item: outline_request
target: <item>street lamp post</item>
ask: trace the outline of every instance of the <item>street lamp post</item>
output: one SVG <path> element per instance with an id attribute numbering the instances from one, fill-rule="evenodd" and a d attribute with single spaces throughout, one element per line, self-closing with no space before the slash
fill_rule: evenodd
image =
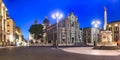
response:
<path id="1" fill-rule="evenodd" d="M 96 20 L 92 22 L 92 24 L 94 27 L 94 34 L 95 32 L 94 41 L 94 46 L 96 46 L 96 41 L 98 36 L 97 35 L 97 28 L 99 27 L 100 23 L 100 21 L 98 20 Z"/>
<path id="2" fill-rule="evenodd" d="M 57 33 L 56 31 L 57 35 L 57 39 L 55 40 L 55 44 L 56 46 L 54 47 L 58 48 L 58 43 L 59 37 L 58 39 L 59 35 L 58 37 L 59 33 L 58 35 L 59 31 L 58 33 L 58 26 L 59 28 L 58 24 L 59 20 L 64 16 L 60 13 L 58 12 L 53 14 L 52 13 L 52 18 L 57 20 L 57 26 L 56 24 L 57 28 Z"/>

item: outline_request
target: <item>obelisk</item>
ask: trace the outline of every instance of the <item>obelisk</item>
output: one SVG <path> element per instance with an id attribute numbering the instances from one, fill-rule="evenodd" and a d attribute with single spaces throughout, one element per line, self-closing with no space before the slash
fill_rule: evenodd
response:
<path id="1" fill-rule="evenodd" d="M 105 5 L 104 7 L 104 30 L 106 30 L 107 26 L 107 9 Z"/>

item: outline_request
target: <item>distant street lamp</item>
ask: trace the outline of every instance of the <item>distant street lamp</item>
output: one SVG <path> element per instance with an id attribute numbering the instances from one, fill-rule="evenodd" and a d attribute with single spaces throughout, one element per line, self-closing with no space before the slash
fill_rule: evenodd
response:
<path id="1" fill-rule="evenodd" d="M 100 22 L 99 20 L 94 20 L 92 23 L 92 24 L 94 28 L 94 35 L 95 33 L 94 38 L 94 46 L 96 46 L 96 41 L 98 36 L 97 35 L 97 29 L 101 23 Z"/>
<path id="2" fill-rule="evenodd" d="M 56 48 L 58 48 L 58 39 L 59 41 L 58 36 L 58 32 L 59 34 L 58 29 L 58 24 L 59 20 L 63 17 L 63 14 L 58 12 L 52 14 L 52 18 L 57 20 L 57 33 L 56 31 L 57 35 L 57 39 L 55 41 Z"/>

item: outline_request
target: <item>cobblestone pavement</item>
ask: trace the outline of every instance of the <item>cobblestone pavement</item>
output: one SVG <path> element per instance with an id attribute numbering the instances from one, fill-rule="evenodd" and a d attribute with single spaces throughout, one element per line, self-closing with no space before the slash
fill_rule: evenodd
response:
<path id="1" fill-rule="evenodd" d="M 0 60 L 120 60 L 120 58 L 119 54 L 117 55 L 114 55 L 115 53 L 116 54 L 116 52 L 114 52 L 113 55 L 98 55 L 94 54 L 93 55 L 91 54 L 86 54 L 83 52 L 90 53 L 90 52 L 93 53 L 94 51 L 99 52 L 99 50 L 95 51 L 97 50 L 93 50 L 89 47 L 79 47 L 65 48 L 61 48 L 57 49 L 50 47 L 7 47 L 5 48 L 0 48 Z M 103 53 L 106 53 L 107 54 L 107 50 Z M 120 51 L 118 50 L 117 52 L 119 53 Z M 75 51 L 77 52 L 74 52 Z M 81 52 L 83 53 L 80 53 Z"/>

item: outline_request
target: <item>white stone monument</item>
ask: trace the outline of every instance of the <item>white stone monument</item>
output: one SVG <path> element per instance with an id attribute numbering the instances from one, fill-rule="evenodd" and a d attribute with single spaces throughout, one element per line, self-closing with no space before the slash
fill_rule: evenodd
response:
<path id="1" fill-rule="evenodd" d="M 101 31 L 100 36 L 101 34 L 101 41 L 99 45 L 102 46 L 117 46 L 117 43 L 113 42 L 112 37 L 112 32 L 107 30 L 106 26 L 107 28 L 107 11 L 105 6 L 104 8 L 104 29 L 105 30 Z"/>

